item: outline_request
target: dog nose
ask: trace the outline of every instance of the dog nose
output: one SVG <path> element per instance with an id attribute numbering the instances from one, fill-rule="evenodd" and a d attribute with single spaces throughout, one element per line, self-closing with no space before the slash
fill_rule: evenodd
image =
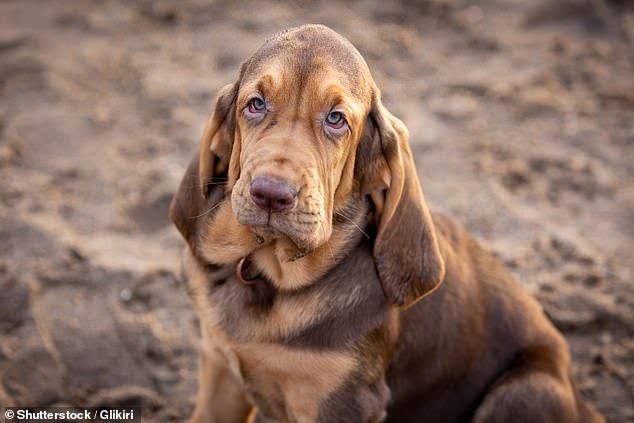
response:
<path id="1" fill-rule="evenodd" d="M 270 212 L 281 212 L 294 206 L 296 196 L 296 192 L 284 181 L 266 176 L 258 176 L 252 180 L 250 188 L 250 194 L 255 204 L 259 207 L 265 210 L 270 210 Z"/>

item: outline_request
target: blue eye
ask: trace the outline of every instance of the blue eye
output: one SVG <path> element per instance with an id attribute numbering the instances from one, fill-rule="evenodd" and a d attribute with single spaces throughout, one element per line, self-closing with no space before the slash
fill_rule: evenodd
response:
<path id="1" fill-rule="evenodd" d="M 340 125 L 344 123 L 344 118 L 342 113 L 337 111 L 333 111 L 328 114 L 326 118 L 326 122 L 330 125 L 335 127 Z"/>
<path id="2" fill-rule="evenodd" d="M 256 97 L 251 100 L 250 101 L 248 105 L 249 111 L 252 113 L 257 113 L 265 111 L 266 107 L 266 105 L 264 101 L 260 98 Z"/>

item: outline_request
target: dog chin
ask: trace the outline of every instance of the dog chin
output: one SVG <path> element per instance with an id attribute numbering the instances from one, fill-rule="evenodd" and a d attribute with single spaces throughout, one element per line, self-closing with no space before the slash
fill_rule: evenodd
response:
<path id="1" fill-rule="evenodd" d="M 249 225 L 258 240 L 259 244 L 263 245 L 271 243 L 275 241 L 282 242 L 284 254 L 287 261 L 294 261 L 310 254 L 316 249 L 318 245 L 314 240 L 283 231 L 272 226 L 268 225 L 257 226 Z"/>
<path id="2" fill-rule="evenodd" d="M 282 241 L 283 249 L 289 261 L 293 261 L 308 255 L 314 251 L 319 245 L 325 241 L 318 236 L 318 231 L 300 231 L 295 228 L 282 215 L 272 215 L 248 208 L 244 208 L 234 207 L 236 217 L 239 224 L 248 226 L 255 235 L 257 243 L 262 246 L 270 243 L 274 241 Z M 315 224 L 315 228 L 322 227 Z"/>

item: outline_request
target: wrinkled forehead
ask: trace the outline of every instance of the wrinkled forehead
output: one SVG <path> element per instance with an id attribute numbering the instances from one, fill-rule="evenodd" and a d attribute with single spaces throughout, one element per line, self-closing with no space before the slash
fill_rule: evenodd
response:
<path id="1" fill-rule="evenodd" d="M 302 27 L 289 30 L 276 34 L 264 43 L 245 64 L 242 77 L 242 83 L 253 82 L 263 77 L 284 79 L 285 84 L 290 79 L 300 85 L 318 82 L 326 79 L 338 81 L 340 85 L 344 86 L 349 95 L 354 96 L 360 103 L 369 104 L 371 89 L 371 77 L 367 64 L 356 48 L 347 40 L 335 32 L 325 27 L 316 25 Z"/>

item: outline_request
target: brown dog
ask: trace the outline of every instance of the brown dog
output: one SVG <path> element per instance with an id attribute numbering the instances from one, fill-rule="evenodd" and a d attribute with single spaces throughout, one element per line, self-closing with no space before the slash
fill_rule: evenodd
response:
<path id="1" fill-rule="evenodd" d="M 571 379 L 569 351 L 563 338 L 546 318 L 538 304 L 522 290 L 497 260 L 481 248 L 462 228 L 440 215 L 430 215 L 420 188 L 404 125 L 384 108 L 364 59 L 348 41 L 324 26 L 303 26 L 274 35 L 242 66 L 238 80 L 220 91 L 197 156 L 192 162 L 171 205 L 171 217 L 189 245 L 184 254 L 185 283 L 201 320 L 203 339 L 200 369 L 200 385 L 193 422 L 243 422 L 250 413 L 252 421 L 301 422 L 594 422 L 603 420 L 579 395 Z"/>

